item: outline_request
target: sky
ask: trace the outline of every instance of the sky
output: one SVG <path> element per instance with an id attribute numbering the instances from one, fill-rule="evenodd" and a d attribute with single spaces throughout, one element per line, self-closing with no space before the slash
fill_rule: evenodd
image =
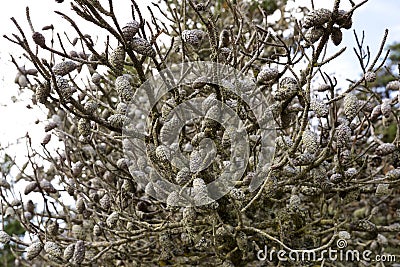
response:
<path id="1" fill-rule="evenodd" d="M 34 143 L 39 145 L 44 135 L 43 126 L 46 120 L 46 112 L 38 106 L 33 106 L 29 100 L 30 92 L 20 91 L 14 81 L 16 73 L 14 66 L 10 61 L 10 53 L 15 55 L 17 59 L 21 51 L 17 46 L 12 44 L 4 38 L 0 37 L 0 142 L 3 147 L 13 143 L 18 138 L 24 136 L 28 131 Z M 389 28 L 389 35 L 387 44 L 400 40 L 400 23 L 397 18 L 400 10 L 400 0 L 370 0 L 353 15 L 353 29 L 348 30 L 343 33 L 343 43 L 338 47 L 333 47 L 327 52 L 332 53 L 347 45 L 347 50 L 344 55 L 332 62 L 331 66 L 327 73 L 334 73 L 340 79 L 354 77 L 361 74 L 361 70 L 357 64 L 357 60 L 352 49 L 355 43 L 353 30 L 360 34 L 365 31 L 365 43 L 369 45 L 373 56 L 375 56 L 385 29 Z M 15 17 L 30 37 L 30 32 L 25 17 L 25 7 L 29 6 L 34 27 L 39 30 L 44 26 L 53 24 L 59 32 L 72 31 L 69 25 L 52 11 L 59 10 L 71 14 L 69 1 L 59 4 L 52 0 L 17 0 L 11 2 L 0 9 L 1 36 L 5 34 L 9 36 L 17 31 L 9 17 Z M 121 22 L 130 20 L 129 0 L 118 0 L 114 8 Z M 315 0 L 316 8 L 331 8 L 334 0 Z M 9 153 L 16 156 L 22 156 L 26 154 L 13 145 Z M 310 5 L 310 0 L 296 0 L 294 5 Z M 349 9 L 349 1 L 341 0 L 341 9 Z M 27 101 L 19 101 L 15 103 L 11 99 L 21 96 Z M 148 1 L 138 0 L 138 3 L 148 3 Z M 25 108 L 29 103 L 32 109 Z M 356 4 L 362 0 L 355 0 Z M 143 11 L 145 4 L 141 4 Z M 95 35 L 98 31 L 93 29 Z M 35 125 L 36 120 L 41 121 Z M 84 29 L 90 31 L 90 27 Z M 24 59 L 19 59 L 21 63 Z M 63 24 L 59 25 L 61 20 Z"/>

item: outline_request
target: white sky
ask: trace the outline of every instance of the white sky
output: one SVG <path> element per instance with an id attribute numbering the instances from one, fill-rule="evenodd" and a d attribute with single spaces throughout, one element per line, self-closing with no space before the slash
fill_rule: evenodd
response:
<path id="1" fill-rule="evenodd" d="M 396 0 L 371 0 L 356 12 L 353 19 L 353 29 L 344 32 L 342 45 L 338 47 L 330 46 L 333 48 L 330 52 L 338 51 L 342 46 L 347 46 L 347 50 L 344 55 L 334 61 L 327 73 L 336 73 L 337 78 L 342 79 L 359 75 L 361 71 L 357 65 L 357 61 L 352 48 L 355 44 L 353 30 L 354 28 L 360 34 L 364 29 L 366 33 L 365 43 L 369 45 L 373 56 L 375 55 L 385 28 L 389 28 L 389 36 L 387 44 L 400 40 L 395 38 L 400 35 L 400 24 L 398 20 L 398 13 L 400 9 L 400 1 Z M 2 37 L 0 37 L 0 124 L 0 144 L 4 146 L 15 141 L 16 138 L 23 136 L 29 131 L 34 143 L 39 144 L 44 136 L 43 124 L 35 125 L 35 119 L 45 120 L 46 112 L 35 106 L 33 110 L 25 107 L 29 102 L 19 102 L 12 105 L 11 97 L 19 94 L 18 87 L 13 83 L 16 72 L 10 60 L 10 53 L 17 55 L 21 52 L 17 46 L 12 44 Z M 59 5 L 53 0 L 15 0 L 0 8 L 0 14 L 1 36 L 5 34 L 9 36 L 17 31 L 9 18 L 13 15 L 26 31 L 29 39 L 31 35 L 25 17 L 25 7 L 30 6 L 32 21 L 38 31 L 44 26 L 52 24 L 56 26 L 56 30 L 62 33 L 66 28 L 68 32 L 73 32 L 68 24 L 52 11 L 59 10 L 71 14 L 69 0 Z M 130 21 L 130 0 L 118 0 L 114 6 L 120 22 Z M 315 0 L 316 8 L 324 7 L 331 8 L 333 0 Z M 310 0 L 295 0 L 297 5 L 309 4 Z M 137 0 L 142 5 L 142 11 L 146 10 L 145 5 L 150 1 L 142 0 Z M 341 9 L 348 9 L 348 1 L 342 0 Z M 8 151 L 12 154 L 23 153 L 17 148 Z M 93 37 L 97 34 L 99 30 L 94 30 Z M 86 32 L 90 32 L 90 28 L 85 27 Z M 61 20 L 64 25 L 59 25 Z M 30 96 L 30 91 L 25 94 Z"/>

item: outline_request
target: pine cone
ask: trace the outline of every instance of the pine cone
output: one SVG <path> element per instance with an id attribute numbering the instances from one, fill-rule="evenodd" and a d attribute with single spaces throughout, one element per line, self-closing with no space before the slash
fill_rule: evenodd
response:
<path id="1" fill-rule="evenodd" d="M 310 109 L 314 111 L 317 116 L 317 117 L 322 118 L 320 117 L 325 117 L 327 116 L 329 112 L 328 107 L 324 102 L 318 99 L 312 99 L 310 105 Z"/>
<path id="2" fill-rule="evenodd" d="M 308 152 L 313 153 L 315 153 L 318 149 L 318 142 L 317 135 L 313 132 L 309 130 L 307 130 L 303 133 L 302 140 L 303 144 Z"/>
<path id="3" fill-rule="evenodd" d="M 323 27 L 314 27 L 310 29 L 309 29 L 305 35 L 306 40 L 307 40 L 312 43 L 314 43 L 318 41 L 322 36 L 323 35 L 325 30 L 327 30 Z"/>
<path id="4" fill-rule="evenodd" d="M 318 92 L 323 92 L 327 91 L 331 89 L 331 85 L 327 84 L 320 84 L 317 89 Z"/>
<path id="5" fill-rule="evenodd" d="M 170 208 L 175 208 L 180 205 L 179 204 L 181 200 L 181 197 L 177 191 L 170 192 L 166 200 L 167 206 L 167 208 L 172 209 Z"/>
<path id="6" fill-rule="evenodd" d="M 199 150 L 196 149 L 195 151 L 194 149 L 190 155 L 190 164 L 189 162 L 190 167 L 189 168 L 192 173 L 196 173 L 196 172 L 200 171 L 203 166 L 203 158 Z"/>
<path id="7" fill-rule="evenodd" d="M 58 125 L 56 122 L 49 122 L 44 128 L 45 132 L 48 132 L 56 128 Z"/>
<path id="8" fill-rule="evenodd" d="M 111 65 L 116 69 L 116 73 L 117 75 L 121 75 L 124 68 L 125 52 L 125 50 L 123 46 L 117 46 L 111 54 L 109 60 Z"/>
<path id="9" fill-rule="evenodd" d="M 67 79 L 66 79 L 61 76 L 56 76 L 56 85 L 58 88 L 61 95 L 60 96 L 66 100 L 70 98 L 75 91 L 75 90 L 71 88 L 69 84 Z"/>
<path id="10" fill-rule="evenodd" d="M 300 189 L 301 193 L 307 196 L 316 196 L 320 194 L 321 193 L 321 189 L 320 189 L 316 187 L 302 186 Z"/>
<path id="11" fill-rule="evenodd" d="M 182 31 L 182 37 L 183 41 L 195 47 L 198 47 L 201 43 L 205 35 L 207 35 L 201 30 L 195 29 L 193 30 L 186 30 Z"/>
<path id="12" fill-rule="evenodd" d="M 390 171 L 386 173 L 385 178 L 385 179 L 392 180 L 396 180 L 400 179 L 400 168 L 395 168 L 397 169 L 390 170 Z"/>
<path id="13" fill-rule="evenodd" d="M 342 124 L 337 128 L 336 135 L 337 143 L 337 147 L 342 148 L 346 148 L 350 140 L 351 136 L 351 129 L 348 125 Z"/>
<path id="14" fill-rule="evenodd" d="M 110 126 L 120 129 L 122 129 L 125 123 L 129 122 L 129 118 L 126 116 L 122 114 L 115 114 L 108 117 L 107 121 L 112 125 Z"/>
<path id="15" fill-rule="evenodd" d="M 334 45 L 339 46 L 342 41 L 343 35 L 340 29 L 336 27 L 334 27 L 332 28 L 331 39 L 334 44 Z"/>
<path id="16" fill-rule="evenodd" d="M 229 192 L 231 197 L 236 200 L 239 201 L 244 201 L 246 198 L 245 193 L 242 189 L 238 188 L 232 188 L 230 192 Z"/>
<path id="17" fill-rule="evenodd" d="M 348 179 L 350 179 L 354 177 L 357 173 L 357 169 L 353 168 L 350 168 L 346 170 L 345 173 L 345 177 Z"/>
<path id="18" fill-rule="evenodd" d="M 102 78 L 103 78 L 99 73 L 95 72 L 96 73 L 93 73 L 91 77 L 91 81 L 96 85 L 100 85 Z"/>
<path id="19" fill-rule="evenodd" d="M 356 116 L 358 111 L 359 105 L 358 98 L 353 94 L 349 93 L 345 95 L 344 102 L 344 112 L 348 120 L 350 121 Z"/>
<path id="20" fill-rule="evenodd" d="M 382 115 L 386 118 L 389 118 L 391 114 L 391 100 L 389 99 L 384 99 L 382 102 L 381 107 L 381 111 Z"/>
<path id="21" fill-rule="evenodd" d="M 107 210 L 110 209 L 111 205 L 111 201 L 109 196 L 107 195 L 109 194 L 105 194 L 100 200 L 100 205 L 103 209 Z"/>
<path id="22" fill-rule="evenodd" d="M 339 10 L 338 12 L 338 16 L 336 22 L 339 26 L 340 28 L 349 29 L 352 27 L 352 18 L 351 13 L 347 12 L 344 10 Z"/>
<path id="23" fill-rule="evenodd" d="M 183 185 L 190 181 L 191 177 L 191 174 L 189 168 L 185 167 L 178 172 L 175 178 L 176 183 L 179 185 Z"/>
<path id="24" fill-rule="evenodd" d="M 171 153 L 169 148 L 164 145 L 161 145 L 157 147 L 155 151 L 156 155 L 157 159 L 164 163 L 169 161 L 170 156 L 171 158 Z"/>
<path id="25" fill-rule="evenodd" d="M 160 138 L 161 142 L 166 144 L 168 143 L 172 143 L 173 140 L 175 140 L 177 131 L 180 127 L 181 122 L 178 118 L 174 117 L 171 118 L 171 119 L 165 122 L 160 131 Z"/>
<path id="26" fill-rule="evenodd" d="M 368 101 L 368 102 L 364 100 L 359 100 L 359 105 L 362 109 L 362 111 L 364 111 L 368 113 L 372 112 L 372 111 L 374 107 L 372 103 Z"/>
<path id="27" fill-rule="evenodd" d="M 107 226 L 112 229 L 115 227 L 119 219 L 119 215 L 118 212 L 114 212 L 112 213 L 107 217 L 106 222 Z"/>
<path id="28" fill-rule="evenodd" d="M 391 81 L 387 83 L 386 88 L 388 90 L 390 90 L 395 91 L 400 90 L 400 81 L 396 80 L 392 81 Z"/>
<path id="29" fill-rule="evenodd" d="M 50 96 L 51 88 L 47 82 L 44 83 L 39 85 L 36 89 L 35 93 L 36 99 L 38 102 L 43 104 L 47 102 L 47 98 Z"/>
<path id="30" fill-rule="evenodd" d="M 55 75 L 64 76 L 68 74 L 76 69 L 78 65 L 75 62 L 71 61 L 65 61 L 55 65 L 52 69 Z"/>
<path id="31" fill-rule="evenodd" d="M 193 185 L 193 190 L 194 194 L 203 193 L 203 192 L 207 192 L 207 186 L 205 182 L 202 178 L 195 178 L 192 183 Z"/>
<path id="32" fill-rule="evenodd" d="M 276 68 L 263 67 L 257 76 L 257 82 L 260 83 L 266 83 L 274 80 L 278 77 L 279 73 L 278 69 Z"/>
<path id="33" fill-rule="evenodd" d="M 41 145 L 45 146 L 46 145 L 50 142 L 51 138 L 51 134 L 46 134 L 44 138 L 42 140 Z"/>
<path id="34" fill-rule="evenodd" d="M 86 102 L 84 106 L 85 111 L 89 114 L 94 114 L 96 111 L 98 107 L 98 105 L 94 100 L 90 100 Z"/>
<path id="35" fill-rule="evenodd" d="M 292 147 L 294 143 L 293 143 L 292 139 L 288 136 L 280 136 L 275 139 L 275 143 L 277 144 L 277 147 L 285 149 Z"/>
<path id="36" fill-rule="evenodd" d="M 40 33 L 38 32 L 34 32 L 32 36 L 32 38 L 35 43 L 36 44 L 41 47 L 44 48 L 46 47 L 45 41 L 45 37 Z"/>
<path id="37" fill-rule="evenodd" d="M 35 207 L 35 206 L 32 200 L 27 201 L 24 205 L 24 209 L 29 212 L 32 213 L 34 213 Z"/>
<path id="38" fill-rule="evenodd" d="M 299 208 L 300 204 L 301 204 L 301 200 L 299 196 L 300 195 L 294 194 L 290 196 L 288 207 L 291 209 L 295 209 Z"/>
<path id="39" fill-rule="evenodd" d="M 313 154 L 307 153 L 305 153 L 300 155 L 294 159 L 293 160 L 293 165 L 298 166 L 304 166 L 309 165 L 313 163 L 315 159 L 315 156 Z"/>
<path id="40" fill-rule="evenodd" d="M 292 98 L 298 93 L 299 89 L 298 85 L 297 84 L 289 83 L 287 84 L 280 85 L 275 94 L 274 99 L 278 101 L 284 101 Z"/>
<path id="41" fill-rule="evenodd" d="M 314 10 L 307 14 L 304 20 L 304 22 L 303 24 L 304 28 L 308 29 L 314 26 L 320 26 L 326 23 L 330 20 L 331 16 L 331 11 L 327 9 L 317 9 L 319 10 Z"/>
<path id="42" fill-rule="evenodd" d="M 49 194 L 57 193 L 58 192 L 50 182 L 46 180 L 42 180 L 40 183 L 40 188 L 41 186 L 42 190 Z"/>
<path id="43" fill-rule="evenodd" d="M 40 242 L 35 242 L 26 248 L 27 256 L 28 261 L 33 259 L 39 255 L 43 248 L 43 244 Z"/>
<path id="44" fill-rule="evenodd" d="M 116 113 L 121 114 L 126 114 L 126 113 L 128 109 L 128 105 L 126 103 L 122 102 L 120 102 L 119 104 L 118 102 L 116 109 Z"/>
<path id="45" fill-rule="evenodd" d="M 11 239 L 11 237 L 4 231 L 0 230 L 0 243 L 4 245 L 9 243 Z"/>
<path id="46" fill-rule="evenodd" d="M 364 76 L 364 77 L 367 82 L 374 82 L 376 79 L 376 73 L 374 72 L 369 71 L 365 73 Z"/>
<path id="47" fill-rule="evenodd" d="M 370 120 L 373 122 L 377 121 L 377 120 L 382 113 L 381 109 L 381 105 L 380 104 L 376 106 L 375 106 L 372 111 L 370 116 Z"/>
<path id="48" fill-rule="evenodd" d="M 136 22 L 138 21 L 133 20 L 125 25 L 122 29 L 122 33 L 125 40 L 130 41 L 139 30 L 140 26 L 140 23 Z"/>
<path id="49" fill-rule="evenodd" d="M 50 221 L 47 225 L 46 229 L 47 233 L 51 236 L 57 236 L 59 233 L 59 226 L 57 222 L 58 221 Z"/>
<path id="50" fill-rule="evenodd" d="M 222 111 L 219 105 L 214 105 L 216 106 L 211 107 L 206 113 L 205 117 L 203 121 L 203 126 L 204 128 L 209 127 L 213 128 L 217 127 L 218 122 L 221 118 Z M 204 123 L 207 121 L 208 121 L 208 123 Z"/>
<path id="51" fill-rule="evenodd" d="M 391 143 L 386 143 L 379 145 L 375 150 L 375 154 L 379 156 L 385 156 L 390 154 L 396 151 L 396 149 L 397 149 L 395 145 Z"/>
<path id="52" fill-rule="evenodd" d="M 349 225 L 352 230 L 358 231 L 371 232 L 376 232 L 377 230 L 377 229 L 376 225 L 369 221 L 365 219 L 361 219 L 363 220 L 359 220 Z"/>
<path id="53" fill-rule="evenodd" d="M 76 242 L 72 259 L 72 262 L 79 265 L 83 262 L 85 255 L 85 246 L 84 241 L 80 240 Z"/>
<path id="54" fill-rule="evenodd" d="M 86 208 L 86 207 L 83 197 L 79 196 L 77 199 L 76 204 L 76 209 L 79 214 L 82 214 L 83 212 Z"/>
<path id="55" fill-rule="evenodd" d="M 101 228 L 100 226 L 96 224 L 93 228 L 93 235 L 96 236 L 100 236 L 102 232 Z"/>
<path id="56" fill-rule="evenodd" d="M 224 29 L 223 29 L 220 34 L 219 39 L 219 44 L 221 48 L 226 47 L 228 47 L 230 44 L 230 32 L 228 30 Z"/>
<path id="57" fill-rule="evenodd" d="M 150 57 L 154 57 L 156 56 L 156 52 L 155 51 L 151 45 L 146 39 L 138 37 L 134 37 L 131 42 L 131 48 L 136 52 L 143 55 Z"/>
<path id="58" fill-rule="evenodd" d="M 56 258 L 60 258 L 62 256 L 62 252 L 60 248 L 56 243 L 49 241 L 47 241 L 44 246 L 44 249 L 46 253 Z"/>
<path id="59" fill-rule="evenodd" d="M 115 88 L 118 94 L 123 102 L 130 102 L 132 99 L 134 94 L 134 90 L 130 82 L 129 77 L 125 75 L 122 75 L 117 77 L 114 84 L 115 84 Z"/>
<path id="60" fill-rule="evenodd" d="M 298 85 L 298 83 L 296 79 L 292 77 L 286 77 L 282 78 L 282 79 L 279 84 L 281 86 L 290 85 L 290 84 L 294 85 Z"/>
<path id="61" fill-rule="evenodd" d="M 351 239 L 351 236 L 349 232 L 345 231 L 339 231 L 338 234 L 338 238 L 347 240 Z"/>
<path id="62" fill-rule="evenodd" d="M 389 195 L 391 190 L 389 188 L 390 185 L 388 184 L 378 184 L 377 189 L 376 187 L 375 195 L 378 197 L 382 197 L 387 196 Z"/>
<path id="63" fill-rule="evenodd" d="M 333 173 L 335 174 L 332 174 L 330 178 L 330 182 L 335 183 L 333 184 L 337 184 L 343 181 L 343 179 L 342 175 L 338 173 Z"/>
<path id="64" fill-rule="evenodd" d="M 75 248 L 75 244 L 71 244 L 67 246 L 64 251 L 63 257 L 66 261 L 70 260 L 73 256 Z"/>
<path id="65" fill-rule="evenodd" d="M 90 120 L 89 120 L 85 118 L 80 118 L 78 122 L 78 131 L 80 135 L 85 136 L 89 136 L 91 132 L 91 129 Z"/>

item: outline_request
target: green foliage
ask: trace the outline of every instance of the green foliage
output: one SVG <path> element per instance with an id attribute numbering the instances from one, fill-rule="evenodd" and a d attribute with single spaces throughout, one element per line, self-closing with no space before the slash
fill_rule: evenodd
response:
<path id="1" fill-rule="evenodd" d="M 399 72 L 399 66 L 398 66 L 400 59 L 400 43 L 395 42 L 387 47 L 390 51 L 390 53 L 387 61 L 384 67 L 380 69 L 377 73 L 377 78 L 373 85 L 375 87 L 385 87 L 388 82 L 398 79 L 398 75 L 395 74 Z"/>
<path id="2" fill-rule="evenodd" d="M 12 252 L 11 249 L 16 250 L 18 246 L 17 245 L 13 243 L 9 243 L 9 244 L 4 245 L 2 249 L 0 249 L 0 265 L 3 266 L 14 266 L 14 263 L 15 257 Z M 11 236 L 16 235 L 22 238 L 26 231 L 25 230 L 21 225 L 19 221 L 15 220 L 8 220 L 4 221 L 5 224 L 4 231 Z"/>

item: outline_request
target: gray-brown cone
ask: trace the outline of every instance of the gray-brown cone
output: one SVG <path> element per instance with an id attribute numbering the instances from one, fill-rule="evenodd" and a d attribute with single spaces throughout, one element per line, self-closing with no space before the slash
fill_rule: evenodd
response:
<path id="1" fill-rule="evenodd" d="M 155 57 L 156 53 L 152 46 L 151 45 L 146 39 L 139 37 L 133 37 L 133 38 L 131 42 L 131 48 L 136 52 L 143 55 L 150 57 Z"/>
<path id="2" fill-rule="evenodd" d="M 127 41 L 130 41 L 139 30 L 140 26 L 140 25 L 137 21 L 133 20 L 125 25 L 122 29 L 122 33 L 124 37 Z"/>
<path id="3" fill-rule="evenodd" d="M 205 35 L 205 33 L 201 30 L 196 29 L 192 30 L 186 30 L 182 31 L 182 38 L 184 42 L 196 47 L 200 45 Z"/>
<path id="4" fill-rule="evenodd" d="M 26 248 L 27 256 L 28 261 L 33 259 L 39 255 L 43 248 L 43 244 L 40 242 L 35 242 Z"/>
<path id="5" fill-rule="evenodd" d="M 52 69 L 55 75 L 64 76 L 73 71 L 77 68 L 78 65 L 75 62 L 71 61 L 65 61 L 55 65 Z"/>
<path id="6" fill-rule="evenodd" d="M 72 259 L 72 262 L 76 264 L 81 264 L 83 261 L 85 257 L 85 246 L 84 241 L 80 240 L 76 242 Z"/>
<path id="7" fill-rule="evenodd" d="M 304 28 L 308 29 L 314 26 L 320 26 L 326 23 L 330 20 L 331 16 L 331 11 L 327 9 L 317 9 L 319 10 L 314 10 L 307 14 L 304 20 L 304 22 L 303 24 Z"/>

